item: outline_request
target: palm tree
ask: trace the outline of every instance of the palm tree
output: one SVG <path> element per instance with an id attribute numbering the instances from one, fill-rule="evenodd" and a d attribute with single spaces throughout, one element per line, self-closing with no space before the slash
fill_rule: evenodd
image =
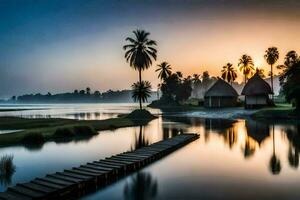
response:
<path id="1" fill-rule="evenodd" d="M 271 47 L 267 49 L 265 53 L 264 57 L 266 61 L 271 67 L 270 75 L 271 79 L 271 86 L 272 92 L 274 92 L 273 83 L 273 66 L 277 61 L 279 57 L 279 53 L 277 48 L 275 47 Z M 272 96 L 273 98 L 273 95 Z"/>
<path id="2" fill-rule="evenodd" d="M 149 81 L 140 81 L 142 82 L 137 82 L 132 85 L 132 91 L 133 89 L 132 98 L 133 98 L 135 102 L 139 101 L 140 107 L 141 110 L 142 108 L 142 102 L 146 102 L 147 100 L 151 95 L 151 85 Z"/>
<path id="3" fill-rule="evenodd" d="M 290 51 L 286 54 L 284 63 L 286 67 L 287 65 L 287 67 L 291 66 L 299 61 L 300 58 L 299 57 L 296 51 L 292 50 Z"/>
<path id="4" fill-rule="evenodd" d="M 238 67 L 239 65 L 239 70 L 243 73 L 244 77 L 244 81 L 246 85 L 247 79 L 247 78 L 251 73 L 254 69 L 254 66 L 253 61 L 251 57 L 251 56 L 244 54 L 239 60 Z"/>
<path id="5" fill-rule="evenodd" d="M 266 77 L 264 73 L 264 69 L 258 68 L 256 68 L 256 72 L 260 77 L 264 79 Z"/>
<path id="6" fill-rule="evenodd" d="M 289 51 L 286 55 L 284 61 L 284 65 L 280 65 L 276 66 L 276 68 L 282 71 L 281 74 L 281 75 L 285 73 L 288 69 L 289 68 L 295 64 L 296 63 L 300 61 L 300 58 L 296 52 L 297 51 L 291 50 L 293 51 Z"/>
<path id="7" fill-rule="evenodd" d="M 158 67 L 155 71 L 155 72 L 159 72 L 158 77 L 159 79 L 164 80 L 170 76 L 171 74 L 172 73 L 170 64 L 166 62 L 162 62 L 161 64 L 157 65 Z"/>
<path id="8" fill-rule="evenodd" d="M 194 85 L 196 86 L 201 84 L 201 82 L 200 75 L 198 74 L 193 74 L 193 76 L 192 80 Z"/>
<path id="9" fill-rule="evenodd" d="M 233 80 L 234 82 L 237 77 L 237 75 L 236 71 L 231 63 L 227 63 L 224 67 L 223 65 L 223 68 L 221 72 L 222 73 L 221 77 L 229 83 L 232 84 Z"/>
<path id="10" fill-rule="evenodd" d="M 179 79 L 181 79 L 183 76 L 182 72 L 178 71 L 177 70 L 176 74 Z"/>
<path id="11" fill-rule="evenodd" d="M 129 42 L 129 44 L 122 46 L 125 51 L 125 56 L 126 60 L 130 65 L 133 69 L 138 70 L 139 74 L 139 81 L 141 84 L 142 80 L 141 73 L 144 70 L 149 68 L 152 64 L 152 60 L 156 60 L 157 56 L 157 52 L 156 48 L 155 48 L 157 44 L 156 41 L 150 39 L 147 37 L 151 34 L 150 33 L 143 30 L 138 29 L 134 31 L 133 30 L 134 38 L 128 37 L 125 40 Z M 141 108 L 142 100 L 140 99 L 139 101 L 140 105 L 140 110 Z"/>

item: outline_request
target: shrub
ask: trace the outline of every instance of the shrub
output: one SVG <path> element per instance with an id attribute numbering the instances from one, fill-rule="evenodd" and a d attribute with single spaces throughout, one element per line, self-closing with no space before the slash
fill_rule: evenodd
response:
<path id="1" fill-rule="evenodd" d="M 45 142 L 45 138 L 44 137 L 41 133 L 33 132 L 31 133 L 29 133 L 24 136 L 22 140 L 22 143 L 26 145 L 41 145 Z"/>
<path id="2" fill-rule="evenodd" d="M 69 128 L 59 128 L 55 131 L 54 136 L 55 137 L 71 137 L 75 136 L 75 134 L 73 130 Z"/>
<path id="3" fill-rule="evenodd" d="M 92 128 L 88 126 L 76 126 L 73 128 L 75 135 L 82 136 L 88 135 L 92 135 L 96 134 L 96 131 Z"/>

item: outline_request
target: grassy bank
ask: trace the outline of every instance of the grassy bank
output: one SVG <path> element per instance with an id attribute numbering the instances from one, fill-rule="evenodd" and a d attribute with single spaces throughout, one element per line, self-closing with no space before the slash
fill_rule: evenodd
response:
<path id="1" fill-rule="evenodd" d="M 40 145 L 46 141 L 50 141 L 69 140 L 87 137 L 90 137 L 97 134 L 97 131 L 114 129 L 123 127 L 127 127 L 147 124 L 151 120 L 146 120 L 134 121 L 125 117 L 114 118 L 110 119 L 102 120 L 89 120 L 83 121 L 68 119 L 27 119 L 15 117 L 0 117 L 0 129 L 7 130 L 13 129 L 14 130 L 23 130 L 21 131 L 12 133 L 4 134 L 0 134 L 0 146 L 7 146 L 20 144 L 23 145 Z"/>
<path id="2" fill-rule="evenodd" d="M 262 109 L 250 116 L 254 119 L 261 120 L 271 120 L 280 121 L 278 120 L 299 121 L 300 119 L 300 113 L 296 112 L 293 107 L 289 104 L 277 104 L 276 107 Z"/>

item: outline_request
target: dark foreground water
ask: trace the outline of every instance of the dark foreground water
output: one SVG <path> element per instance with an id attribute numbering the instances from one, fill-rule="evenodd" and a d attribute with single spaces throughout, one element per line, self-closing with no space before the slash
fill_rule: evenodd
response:
<path id="1" fill-rule="evenodd" d="M 98 135 L 85 140 L 60 143 L 49 142 L 39 148 L 33 149 L 20 146 L 0 148 L 0 156 L 7 155 L 14 155 L 13 163 L 16 167 L 15 172 L 9 176 L 0 176 L 0 190 L 4 191 L 7 187 L 16 183 L 28 181 L 38 176 L 76 166 L 86 162 L 102 158 L 125 151 L 138 148 L 145 145 L 174 136 L 183 132 L 196 132 L 200 134 L 200 138 L 166 157 L 133 174 L 123 178 L 119 181 L 102 189 L 83 197 L 83 199 L 300 199 L 300 181 L 299 160 L 300 138 L 299 132 L 300 126 L 293 124 L 270 124 L 249 120 L 236 120 L 171 117 L 160 117 L 144 127 L 123 128 L 112 131 L 103 131 Z"/>

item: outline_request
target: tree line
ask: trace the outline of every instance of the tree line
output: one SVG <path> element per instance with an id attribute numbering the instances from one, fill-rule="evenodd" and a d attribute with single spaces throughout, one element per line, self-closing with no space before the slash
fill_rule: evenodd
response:
<path id="1" fill-rule="evenodd" d="M 142 103 L 147 101 L 148 98 L 151 91 L 151 85 L 149 81 L 142 81 L 142 71 L 148 69 L 157 58 L 157 42 L 149 38 L 150 33 L 143 30 L 133 30 L 133 37 L 127 37 L 125 40 L 129 43 L 123 46 L 126 60 L 133 69 L 138 71 L 139 77 L 138 82 L 132 84 L 132 97 L 135 101 L 139 101 L 140 109 L 142 109 Z M 161 100 L 178 102 L 187 100 L 191 95 L 192 87 L 201 84 L 203 81 L 207 83 L 208 72 L 203 73 L 202 81 L 199 74 L 195 74 L 184 78 L 181 72 L 177 72 L 173 73 L 170 64 L 165 61 L 158 65 L 156 71 L 161 82 L 158 87 L 162 93 Z M 296 107 L 299 108 L 300 102 L 300 90 L 299 86 L 300 80 L 299 65 L 300 59 L 296 51 L 292 50 L 286 54 L 284 64 L 275 66 L 280 70 L 280 83 L 282 87 L 282 91 L 285 96 L 287 101 L 296 101 Z M 254 63 L 252 57 L 244 53 L 239 60 L 238 64 L 238 68 L 242 73 L 244 77 L 244 83 L 246 84 L 249 78 L 257 73 L 263 78 L 265 78 L 264 70 L 260 68 L 254 68 Z M 279 58 L 279 52 L 277 47 L 269 47 L 263 56 L 267 64 L 270 65 L 270 70 L 269 74 L 271 81 L 271 89 L 274 94 L 273 78 L 274 74 L 274 66 L 277 62 Z M 232 63 L 228 63 L 222 67 L 221 74 L 221 78 L 231 84 L 237 79 L 237 71 Z"/>
<path id="2" fill-rule="evenodd" d="M 102 102 L 106 103 L 129 102 L 133 102 L 131 96 L 132 90 L 115 90 L 117 91 L 109 90 L 102 93 L 98 90 L 92 91 L 89 86 L 88 88 L 79 90 L 77 89 L 72 92 L 60 93 L 56 94 L 52 94 L 49 92 L 46 94 L 36 93 L 38 94 L 28 94 L 17 96 L 13 96 L 8 102 L 25 103 L 85 103 Z M 149 96 L 155 98 L 156 94 L 153 92 L 151 92 Z"/>

